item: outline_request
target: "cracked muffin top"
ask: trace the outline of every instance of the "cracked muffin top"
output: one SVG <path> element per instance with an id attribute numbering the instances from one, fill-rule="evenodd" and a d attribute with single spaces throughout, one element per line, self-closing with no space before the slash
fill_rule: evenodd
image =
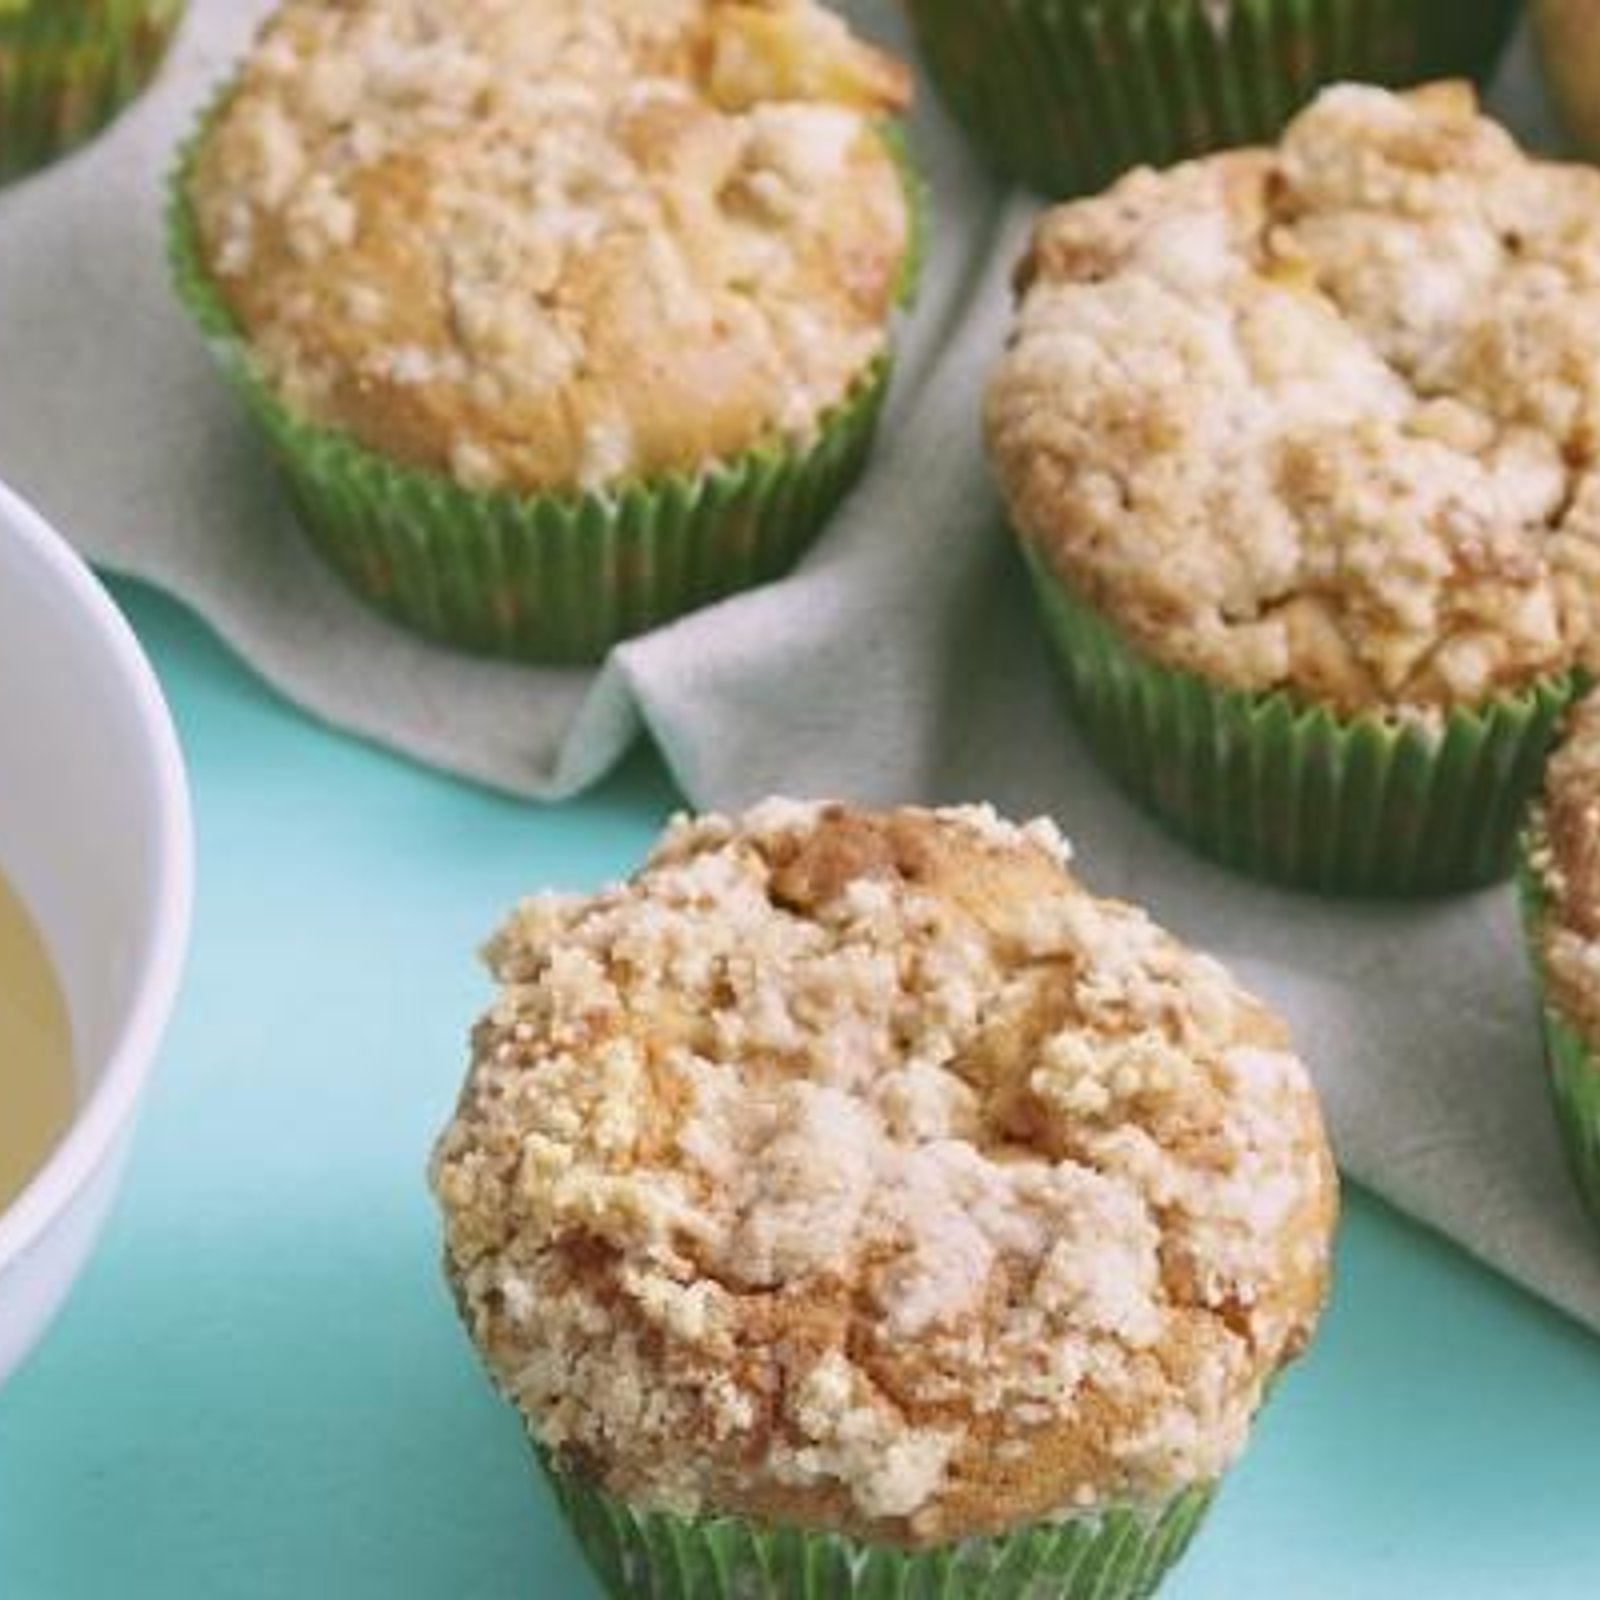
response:
<path id="1" fill-rule="evenodd" d="M 866 378 L 882 354 L 911 231 L 904 179 L 880 123 L 907 103 L 909 75 L 811 0 L 291 0 L 270 20 L 203 134 L 186 179 L 202 257 L 271 387 L 299 416 L 343 431 L 394 460 L 447 472 L 471 488 L 598 488 L 624 478 L 707 467 L 769 442 L 810 443 L 822 418 Z"/>
<path id="2" fill-rule="evenodd" d="M 1457 84 L 1400 94 L 1360 86 L 1329 89 L 1288 128 L 1280 145 L 1129 176 L 1103 196 L 1053 209 L 1041 221 L 1021 271 L 1018 326 L 987 397 L 988 440 L 1016 527 L 1045 564 L 1151 656 L 1231 688 L 1290 693 L 1344 710 L 1433 716 L 1600 660 L 1600 171 L 1529 159 Z"/>
<path id="3" fill-rule="evenodd" d="M 1600 693 L 1592 693 L 1575 705 L 1546 771 L 1544 794 L 1533 820 L 1531 864 L 1545 896 L 1545 912 L 1536 930 L 1549 995 L 1593 1044 L 1600 1045 Z"/>
<path id="4" fill-rule="evenodd" d="M 1069 872 L 1066 848 L 1049 823 L 1013 827 L 985 808 L 885 812 L 771 800 L 738 819 L 679 820 L 633 880 L 593 895 L 541 896 L 522 905 L 488 948 L 500 994 L 475 1032 L 472 1069 L 431 1171 L 447 1228 L 447 1270 L 466 1321 L 497 1382 L 559 1466 L 641 1504 L 684 1512 L 723 1511 L 905 1544 L 941 1542 L 1084 1508 L 1153 1502 L 1220 1474 L 1240 1450 L 1267 1381 L 1310 1337 L 1325 1293 L 1337 1189 L 1315 1096 L 1281 1022 L 1209 959 L 1187 951 L 1132 907 L 1092 897 Z"/>

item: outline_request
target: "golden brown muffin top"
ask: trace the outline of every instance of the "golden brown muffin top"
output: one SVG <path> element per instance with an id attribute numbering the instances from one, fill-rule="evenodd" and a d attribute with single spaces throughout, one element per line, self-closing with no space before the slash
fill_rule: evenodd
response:
<path id="1" fill-rule="evenodd" d="M 203 140 L 189 183 L 205 263 L 240 322 L 269 383 L 293 410 L 397 460 L 449 472 L 468 487 L 563 488 L 715 464 L 772 440 L 804 444 L 881 356 L 910 231 L 904 181 L 877 125 L 908 98 L 906 70 L 850 36 L 841 21 L 807 0 L 287 0 L 263 31 Z"/>
<path id="2" fill-rule="evenodd" d="M 1307 1342 L 1324 1299 L 1337 1191 L 1316 1100 L 1281 1022 L 1208 959 L 1185 950 L 1133 908 L 1093 897 L 1068 872 L 1065 845 L 1047 822 L 1015 828 L 986 808 L 888 813 L 771 800 L 738 819 L 678 820 L 636 878 L 592 896 L 541 896 L 521 906 L 488 950 L 501 993 L 475 1034 L 472 1071 L 432 1169 L 447 1225 L 447 1268 L 468 1325 L 497 1382 L 560 1464 L 638 1503 L 689 1512 L 717 1510 L 906 1543 L 939 1542 L 1096 1505 L 1152 1501 L 1221 1473 L 1240 1450 L 1267 1380 Z"/>
<path id="3" fill-rule="evenodd" d="M 989 442 L 1017 527 L 1054 569 L 1152 656 L 1241 690 L 1283 689 L 1342 709 L 1415 713 L 1474 703 L 1600 655 L 1600 171 L 1528 159 L 1459 85 L 1402 94 L 1348 86 L 1328 90 L 1288 128 L 1281 145 L 1130 176 L 1104 195 L 1046 214 L 1022 269 L 1018 329 L 988 395 Z"/>
<path id="4" fill-rule="evenodd" d="M 1538 930 L 1549 995 L 1588 1037 L 1600 1045 L 1600 693 L 1591 693 L 1570 711 L 1563 736 L 1547 768 L 1543 798 L 1534 818 L 1532 863 L 1546 896 L 1546 910 Z"/>

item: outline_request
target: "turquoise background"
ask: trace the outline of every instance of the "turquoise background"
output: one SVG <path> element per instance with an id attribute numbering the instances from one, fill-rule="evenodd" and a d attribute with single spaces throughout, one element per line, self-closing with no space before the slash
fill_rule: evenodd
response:
<path id="1" fill-rule="evenodd" d="M 127 1194 L 97 1259 L 50 1341 L 0 1398 L 0 1600 L 227 1600 L 328 1595 L 348 1600 L 593 1600 L 594 1591 L 528 1467 L 516 1422 L 481 1381 L 439 1282 L 437 1230 L 422 1167 L 460 1081 L 465 1031 L 487 992 L 471 954 L 517 894 L 539 886 L 589 886 L 629 868 L 678 799 L 647 753 L 583 802 L 548 810 L 512 803 L 418 769 L 310 724 L 260 685 L 196 623 L 144 589 L 117 587 L 170 692 L 192 766 L 199 830 L 199 898 L 189 982 L 148 1109 Z M 1600 1593 L 1600 1343 L 1360 1193 L 1349 1193 L 1335 1306 L 1315 1351 L 1281 1389 L 1209 1526 L 1163 1600 L 1575 1600 Z"/>

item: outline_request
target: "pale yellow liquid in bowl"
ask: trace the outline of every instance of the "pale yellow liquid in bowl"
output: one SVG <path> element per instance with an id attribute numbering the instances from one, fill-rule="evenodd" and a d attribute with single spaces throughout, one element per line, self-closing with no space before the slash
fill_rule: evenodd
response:
<path id="1" fill-rule="evenodd" d="M 0 876 L 0 1213 L 6 1208 L 37 1173 L 70 1125 L 75 1100 L 70 1027 L 60 988 L 41 938 L 20 899 Z"/>

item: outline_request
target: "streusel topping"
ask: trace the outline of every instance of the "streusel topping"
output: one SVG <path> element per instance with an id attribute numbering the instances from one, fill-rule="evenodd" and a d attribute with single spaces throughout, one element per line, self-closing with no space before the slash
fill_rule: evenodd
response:
<path id="1" fill-rule="evenodd" d="M 1329 89 L 1289 127 L 1280 146 L 1129 176 L 1105 195 L 1047 213 L 1022 270 L 1018 331 L 988 396 L 988 436 L 1017 527 L 1055 570 L 1153 656 L 1234 688 L 1289 691 L 1343 709 L 1427 710 L 1475 703 L 1600 656 L 1600 171 L 1532 160 L 1478 111 L 1467 88 L 1447 84 L 1403 95 L 1358 86 Z"/>
<path id="2" fill-rule="evenodd" d="M 1547 768 L 1543 801 L 1536 811 L 1532 832 L 1534 869 L 1542 881 L 1547 907 L 1539 933 L 1549 993 L 1585 1035 L 1600 1045 L 1600 693 L 1590 693 L 1570 711 L 1564 734 Z"/>
<path id="3" fill-rule="evenodd" d="M 771 440 L 805 441 L 880 358 L 909 236 L 905 184 L 877 124 L 907 101 L 908 74 L 808 0 L 291 0 L 267 24 L 203 141 L 190 183 L 204 255 L 273 387 L 294 410 L 400 460 L 450 472 L 469 487 L 599 487 L 628 476 L 706 466 Z"/>
<path id="4" fill-rule="evenodd" d="M 774 801 L 736 819 L 679 820 L 635 879 L 592 896 L 541 896 L 520 907 L 488 951 L 502 991 L 475 1034 L 473 1068 L 432 1170 L 447 1222 L 447 1267 L 476 1343 L 534 1434 L 561 1464 L 645 1505 L 730 1511 L 913 1543 L 941 1540 L 1097 1505 L 1152 1500 L 1220 1473 L 1240 1449 L 1266 1382 L 1309 1338 L 1324 1294 L 1336 1187 L 1314 1095 L 1281 1023 L 1208 959 L 1186 951 L 1131 907 L 1094 898 L 1075 881 L 1053 827 L 1012 827 L 987 809 L 876 812 Z"/>

